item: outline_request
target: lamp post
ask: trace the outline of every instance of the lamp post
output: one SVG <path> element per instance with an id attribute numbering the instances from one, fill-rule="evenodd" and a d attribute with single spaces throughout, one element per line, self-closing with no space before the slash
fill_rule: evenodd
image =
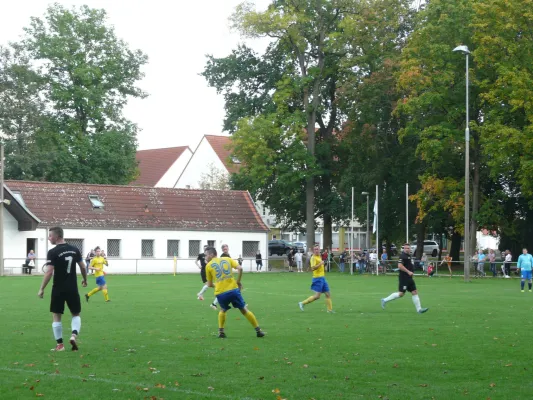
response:
<path id="1" fill-rule="evenodd" d="M 363 192 L 360 194 L 368 196 L 367 197 L 367 212 L 366 237 L 366 246 L 367 252 L 370 247 L 369 240 L 370 233 L 369 226 L 369 192 Z"/>
<path id="2" fill-rule="evenodd" d="M 469 184 L 470 176 L 469 165 L 470 161 L 469 160 L 470 141 L 469 132 L 469 58 L 470 52 L 467 46 L 462 45 L 453 49 L 454 52 L 460 52 L 466 55 L 466 117 L 465 140 L 465 201 L 464 232 L 464 280 L 469 282 L 470 276 L 470 215 Z"/>

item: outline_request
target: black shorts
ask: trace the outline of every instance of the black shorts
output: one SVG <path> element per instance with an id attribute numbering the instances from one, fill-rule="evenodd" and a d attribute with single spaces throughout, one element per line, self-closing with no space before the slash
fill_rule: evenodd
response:
<path id="1" fill-rule="evenodd" d="M 416 285 L 413 278 L 411 277 L 400 277 L 399 282 L 399 292 L 405 293 L 407 291 L 412 292 L 417 290 Z"/>
<path id="2" fill-rule="evenodd" d="M 206 275 L 206 271 L 205 267 L 202 267 L 201 270 L 201 278 L 203 283 L 205 284 L 207 281 Z"/>
<path id="3" fill-rule="evenodd" d="M 79 314 L 81 311 L 81 304 L 80 297 L 78 292 L 64 292 L 56 291 L 52 290 L 50 309 L 50 312 L 60 314 L 64 314 L 65 302 L 69 309 L 72 314 Z"/>

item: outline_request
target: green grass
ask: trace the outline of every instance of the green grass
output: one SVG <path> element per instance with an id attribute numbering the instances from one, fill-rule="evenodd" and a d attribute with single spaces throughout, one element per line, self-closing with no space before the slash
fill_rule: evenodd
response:
<path id="1" fill-rule="evenodd" d="M 384 312 L 380 307 L 380 299 L 397 289 L 397 277 L 353 276 L 331 273 L 328 277 L 337 314 L 326 314 L 323 299 L 307 306 L 304 313 L 298 309 L 297 302 L 309 296 L 310 274 L 268 274 L 245 274 L 243 295 L 268 336 L 259 340 L 245 318 L 236 310 L 229 311 L 226 329 L 228 339 L 217 339 L 217 313 L 208 307 L 213 292 L 208 290 L 205 302 L 197 301 L 195 295 L 201 286 L 198 275 L 160 276 L 107 276 L 112 303 L 104 303 L 101 294 L 94 295 L 89 304 L 83 303 L 80 352 L 50 353 L 54 343 L 49 312 L 50 287 L 46 292 L 45 301 L 36 297 L 40 277 L 0 278 L 0 304 L 2 348 L 0 359 L 0 399 L 28 399 L 40 394 L 49 399 L 275 399 L 279 396 L 285 399 L 530 399 L 532 394 L 530 340 L 533 293 L 520 293 L 518 279 L 485 279 L 466 284 L 460 279 L 418 277 L 417 282 L 423 306 L 431 307 L 423 316 L 415 313 L 410 295 L 388 304 Z M 68 316 L 63 323 L 65 335 L 71 330 Z"/>

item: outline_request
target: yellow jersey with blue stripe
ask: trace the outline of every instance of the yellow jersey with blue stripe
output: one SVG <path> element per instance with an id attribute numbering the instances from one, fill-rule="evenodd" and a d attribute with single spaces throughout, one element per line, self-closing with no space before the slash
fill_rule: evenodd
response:
<path id="1" fill-rule="evenodd" d="M 223 257 L 218 258 L 214 258 L 206 265 L 206 274 L 207 280 L 214 283 L 215 291 L 215 296 L 238 288 L 237 283 L 232 274 L 232 269 L 238 269 L 239 263 L 231 258 Z"/>
<path id="2" fill-rule="evenodd" d="M 108 264 L 107 260 L 103 257 L 99 256 L 95 257 L 91 260 L 90 266 L 96 268 L 100 268 L 100 270 L 95 270 L 95 274 L 94 274 L 96 278 L 100 276 L 104 276 L 104 265 L 108 265 Z"/>
<path id="3" fill-rule="evenodd" d="M 321 265 L 321 266 L 314 270 L 313 271 L 313 278 L 315 278 L 324 277 L 325 275 L 324 265 Z M 312 268 L 316 266 L 322 262 L 322 260 L 320 256 L 313 255 L 311 258 L 310 263 L 310 267 Z"/>

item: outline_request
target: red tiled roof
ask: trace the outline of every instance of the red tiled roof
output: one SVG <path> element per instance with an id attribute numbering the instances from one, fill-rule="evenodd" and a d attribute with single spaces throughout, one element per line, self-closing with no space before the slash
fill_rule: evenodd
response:
<path id="1" fill-rule="evenodd" d="M 230 191 L 198 190 L 126 186 L 57 183 L 18 181 L 5 181 L 6 186 L 11 190 L 20 192 L 28 209 L 41 220 L 39 226 L 49 227 L 56 225 L 66 228 L 111 229 L 143 229 L 231 231 L 238 232 L 264 232 L 268 231 L 252 202 L 249 193 L 245 191 Z M 97 195 L 104 205 L 104 209 L 94 209 L 89 199 L 88 195 Z"/>
<path id="2" fill-rule="evenodd" d="M 132 185 L 155 186 L 173 164 L 188 148 L 188 146 L 177 147 L 137 151 L 136 158 L 139 164 L 140 175 L 137 180 L 131 183 Z"/>
<path id="3" fill-rule="evenodd" d="M 240 168 L 240 164 L 236 164 L 231 161 L 231 153 L 228 147 L 230 145 L 231 141 L 230 137 L 226 136 L 206 135 L 204 136 L 216 153 L 225 166 L 229 173 L 237 173 Z"/>

